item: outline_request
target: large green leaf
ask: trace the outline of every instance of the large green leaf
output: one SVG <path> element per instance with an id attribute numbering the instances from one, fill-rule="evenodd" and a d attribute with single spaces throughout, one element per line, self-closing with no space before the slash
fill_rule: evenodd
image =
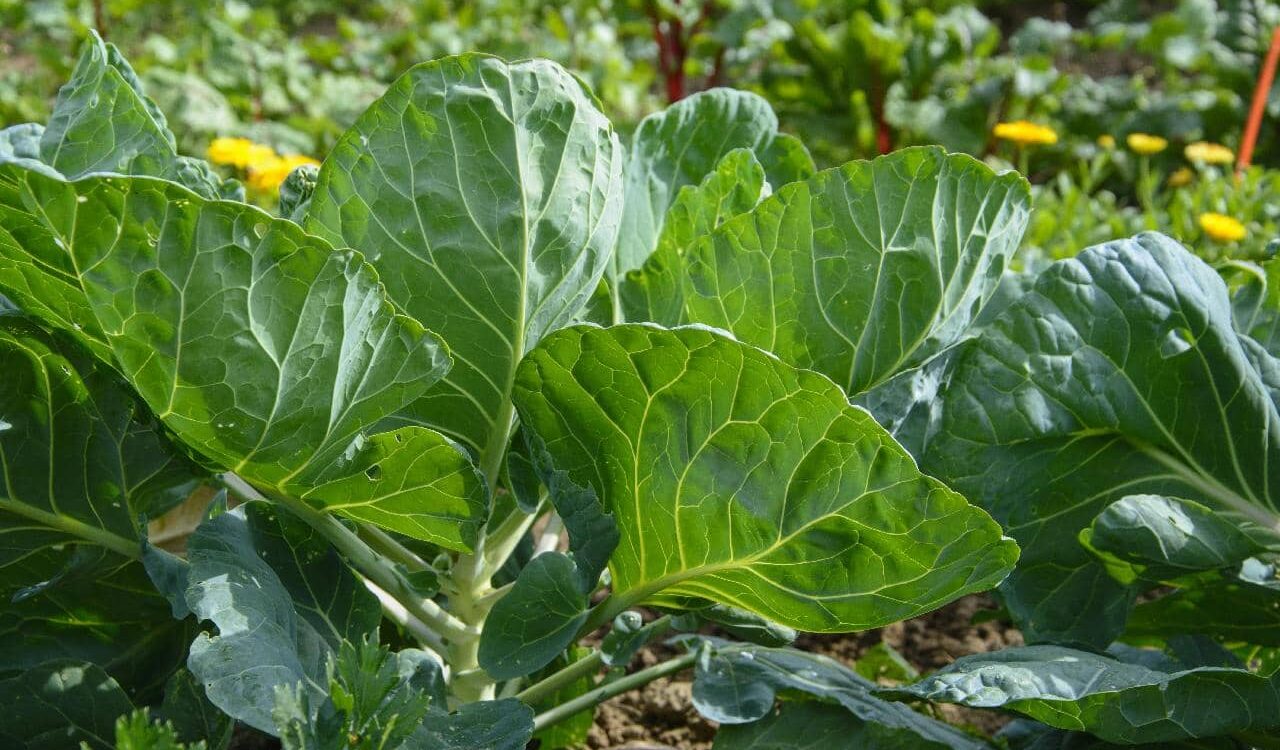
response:
<path id="1" fill-rule="evenodd" d="M 1125 497 L 1107 506 L 1079 535 L 1083 544 L 1103 556 L 1104 561 L 1117 560 L 1121 565 L 1139 566 L 1146 578 L 1164 578 L 1189 573 L 1230 567 L 1263 550 L 1260 545 L 1227 519 L 1198 503 L 1155 495 L 1134 495 Z"/>
<path id="2" fill-rule="evenodd" d="M 174 136 L 158 106 L 144 94 L 139 79 L 115 46 L 105 42 L 91 30 L 71 78 L 60 90 L 48 123 L 41 136 L 38 159 L 69 179 L 105 172 L 163 177 L 180 183 L 206 197 L 235 196 L 240 189 L 235 182 L 224 183 L 204 162 L 177 154 Z"/>
<path id="3" fill-rule="evenodd" d="M 93 750 L 114 750 L 116 718 L 133 710 L 133 705 L 115 681 L 98 667 L 91 664 L 67 660 L 59 660 L 46 663 L 0 681 L 0 735 L 11 742 L 17 741 L 24 750 L 67 750 L 83 746 Z"/>
<path id="4" fill-rule="evenodd" d="M 684 321 L 684 256 L 695 243 L 728 219 L 753 209 L 767 192 L 764 169 L 750 150 L 737 149 L 728 153 L 700 183 L 682 187 L 667 212 L 653 252 L 640 268 L 630 271 L 617 281 L 619 302 L 623 319 L 633 322 L 650 321 L 666 326 L 677 325 Z"/>
<path id="5" fill-rule="evenodd" d="M 253 501 L 203 523 L 188 542 L 190 568 L 186 601 L 198 618 L 214 623 L 216 635 L 202 634 L 192 643 L 188 666 L 205 687 L 209 699 L 226 713 L 260 730 L 273 733 L 277 730 L 271 713 L 276 687 L 300 685 L 317 706 L 327 693 L 326 670 L 327 657 L 345 641 L 357 642 L 374 635 L 382 614 L 377 600 L 344 565 L 333 550 L 309 527 L 263 503 Z"/>
<path id="6" fill-rule="evenodd" d="M 862 393 L 953 343 L 965 332 L 998 285 L 1008 259 L 1017 246 L 1027 222 L 1030 198 L 1026 181 L 1013 172 L 997 175 L 979 161 L 934 147 L 905 149 L 869 162 L 852 162 L 782 188 L 747 214 L 731 219 L 685 254 L 686 281 L 684 295 L 686 320 L 731 330 L 739 339 L 776 353 L 787 362 L 826 374 L 852 394 Z"/>
<path id="7" fill-rule="evenodd" d="M 44 130 L 44 126 L 37 123 L 21 123 L 0 130 L 0 160 L 25 159 L 39 160 L 40 155 L 40 143 Z"/>
<path id="8" fill-rule="evenodd" d="M 1226 640 L 1280 648 L 1280 582 L 1272 569 L 1270 585 L 1263 585 L 1240 576 L 1231 575 L 1202 579 L 1161 597 L 1142 603 L 1135 608 L 1126 626 L 1126 633 L 1131 636 L 1152 636 L 1164 638 L 1180 634 L 1203 634 Z"/>
<path id="9" fill-rule="evenodd" d="M 1176 243 L 1160 235 L 1149 234 L 1092 248 L 1045 271 L 1034 287 L 956 355 L 935 403 L 922 405 L 932 416 L 923 468 L 951 482 L 993 513 L 1024 547 L 1022 561 L 1003 589 L 1007 605 L 1031 640 L 1057 639 L 1106 646 L 1122 629 L 1130 598 L 1077 541 L 1077 534 L 1108 504 L 1128 495 L 1150 493 L 1193 499 L 1233 518 L 1277 532 L 1280 521 L 1280 411 L 1254 362 L 1276 364 L 1251 341 L 1235 333 L 1226 287 L 1214 271 Z"/>
<path id="10" fill-rule="evenodd" d="M 257 485 L 298 496 L 329 510 L 455 549 L 468 549 L 485 513 L 483 484 L 465 456 L 442 435 L 418 426 L 368 436 L 373 423 L 418 399 L 447 368 L 450 360 L 438 338 L 388 305 L 375 273 L 353 250 L 338 251 L 294 225 L 245 204 L 201 199 L 173 182 L 141 177 L 90 177 L 72 183 L 12 165 L 0 168 L 16 181 L 4 227 L 21 226 L 25 234 L 3 249 L 29 254 L 33 275 L 60 283 L 76 310 L 66 316 L 33 309 L 50 323 L 72 329 L 101 352 L 103 348 L 162 421 L 185 443 L 217 466 L 235 471 Z M 55 258 L 63 265 L 55 274 L 37 259 Z"/>
<path id="11" fill-rule="evenodd" d="M 523 423 L 541 441 L 554 464 L 577 486 L 591 489 L 615 520 L 621 540 L 609 561 L 615 606 L 647 602 L 677 606 L 691 598 L 723 602 L 802 630 L 834 632 L 871 628 L 931 610 L 962 594 L 986 589 L 1004 578 L 1018 551 L 989 517 L 940 483 L 919 473 L 910 457 L 864 410 L 850 406 L 839 388 L 821 375 L 792 368 L 765 352 L 704 329 L 624 325 L 606 329 L 580 325 L 553 333 L 525 359 L 517 375 L 516 400 Z"/>
<path id="12" fill-rule="evenodd" d="M 66 339 L 46 333 L 22 316 L 0 314 L 0 361 L 5 362 L 5 375 L 0 380 L 0 467 L 4 478 L 0 494 L 0 596 L 7 598 L 23 586 L 37 586 L 67 574 L 69 565 L 80 578 L 88 570 L 111 570 L 140 555 L 143 531 L 139 516 L 157 516 L 187 495 L 199 474 L 187 461 L 176 457 L 148 415 L 113 373 Z M 109 551 L 80 550 L 74 559 L 67 544 Z M 24 617 L 16 610 L 5 613 L 5 619 Z"/>
<path id="13" fill-rule="evenodd" d="M 843 736 L 860 738 L 861 744 L 847 744 L 851 747 L 978 750 L 986 745 L 956 729 L 897 704 L 873 696 L 874 684 L 827 657 L 789 649 L 766 648 L 714 641 L 719 647 L 701 655 L 695 674 L 692 701 L 701 714 L 725 727 L 764 724 L 754 729 L 723 731 L 717 738 L 717 746 L 739 747 L 728 742 L 734 738 L 742 739 L 784 735 L 797 739 L 795 719 L 770 720 L 778 693 L 800 694 L 838 706 L 841 717 L 826 713 L 813 717 L 829 727 L 843 724 Z M 782 703 L 783 716 L 795 708 Z"/>
<path id="14" fill-rule="evenodd" d="M 842 707 L 815 701 L 783 701 L 776 711 L 753 723 L 724 725 L 716 733 L 713 750 L 913 750 L 917 748 L 942 749 L 954 747 L 980 748 L 984 746 L 955 732 L 964 744 L 950 744 L 923 741 L 919 735 L 876 723 L 859 721 Z M 920 721 L 932 721 L 921 716 Z"/>
<path id="15" fill-rule="evenodd" d="M 721 88 L 700 92 L 679 101 L 666 110 L 646 117 L 636 129 L 630 146 L 625 171 L 625 204 L 611 281 L 616 282 L 628 271 L 639 268 L 656 248 L 667 212 L 683 186 L 699 184 L 731 150 L 741 148 L 753 151 L 767 172 L 771 184 L 780 185 L 810 176 L 813 165 L 802 145 L 789 136 L 779 134 L 777 118 L 766 100 L 749 92 Z"/>
<path id="16" fill-rule="evenodd" d="M 622 147 L 585 86 L 564 69 L 549 61 L 508 62 L 470 53 L 416 66 L 400 77 L 336 144 L 321 170 L 306 222 L 310 231 L 365 253 L 382 276 L 392 302 L 442 336 L 456 360 L 449 374 L 402 416 L 450 435 L 493 464 L 484 468 L 492 481 L 511 423 L 510 391 L 516 363 L 544 334 L 573 320 L 601 278 L 616 236 L 621 208 Z"/>
<path id="17" fill-rule="evenodd" d="M 1168 673 L 1087 652 L 1052 646 L 1031 646 L 963 657 L 912 686 L 880 691 L 894 696 L 957 703 L 978 708 L 1002 708 L 1015 711 L 1057 728 L 1089 732 L 1107 741 L 1125 744 L 1169 742 L 1201 737 L 1215 737 L 1242 731 L 1268 731 L 1280 726 L 1280 684 L 1240 669 L 1202 668 Z"/>

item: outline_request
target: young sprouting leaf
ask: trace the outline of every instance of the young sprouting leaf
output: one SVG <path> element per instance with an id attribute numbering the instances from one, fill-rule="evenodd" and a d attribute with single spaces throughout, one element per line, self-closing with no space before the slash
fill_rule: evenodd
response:
<path id="1" fill-rule="evenodd" d="M 506 447 L 510 422 L 510 386 L 516 364 L 540 337 L 574 319 L 601 278 L 616 237 L 621 208 L 621 147 L 611 126 L 578 78 L 546 59 L 509 64 L 491 56 L 466 53 L 411 67 L 339 140 L 322 166 L 307 218 L 307 229 L 339 245 L 359 248 L 379 272 L 390 298 L 399 308 L 443 337 L 454 356 L 454 368 L 401 418 L 437 429 L 466 445 L 479 460 L 496 461 Z"/>
<path id="2" fill-rule="evenodd" d="M 39 160 L 71 180 L 93 173 L 113 173 L 156 176 L 175 181 L 207 198 L 234 197 L 237 185 L 223 183 L 204 162 L 177 155 L 174 137 L 157 105 L 144 94 L 137 76 L 115 46 L 104 42 L 95 31 L 90 31 L 70 80 L 61 88 L 40 141 Z"/>
<path id="3" fill-rule="evenodd" d="M 1156 495 L 1132 495 L 1124 497 L 1108 506 L 1080 534 L 1081 543 L 1106 559 L 1114 559 L 1124 565 L 1138 566 L 1146 578 L 1167 578 L 1195 572 L 1225 568 L 1237 565 L 1250 556 L 1262 552 L 1264 547 L 1231 522 L 1200 503 Z"/>
<path id="4" fill-rule="evenodd" d="M 641 267 L 656 248 L 668 210 L 684 186 L 699 184 L 732 149 L 751 150 L 765 169 L 770 183 L 775 186 L 806 178 L 814 171 L 812 161 L 799 141 L 778 132 L 778 120 L 768 102 L 756 94 L 738 90 L 719 88 L 690 95 L 661 112 L 646 117 L 637 128 L 630 145 L 625 172 L 625 196 L 621 228 L 610 280 L 614 284 L 627 272 Z"/>
<path id="5" fill-rule="evenodd" d="M 115 726 L 117 717 L 132 711 L 134 706 L 119 685 L 99 667 L 92 664 L 70 660 L 57 660 L 47 662 L 0 681 L 0 732 L 21 743 L 24 750 L 58 750 L 83 746 L 93 750 L 114 750 Z"/>
<path id="6" fill-rule="evenodd" d="M 301 685 L 316 706 L 326 693 L 326 656 L 346 641 L 359 641 L 374 634 L 382 614 L 377 600 L 345 566 L 331 547 L 308 526 L 264 503 L 251 501 L 202 524 L 188 542 L 189 575 L 188 604 L 199 620 L 212 622 L 218 633 L 199 635 L 192 644 L 188 667 L 204 685 L 208 698 L 227 714 L 262 731 L 275 732 L 275 723 L 270 713 L 276 685 Z"/>
<path id="7" fill-rule="evenodd" d="M 987 745 L 956 729 L 897 704 L 879 699 L 872 693 L 876 686 L 835 661 L 823 656 L 790 649 L 734 644 L 711 639 L 712 649 L 699 657 L 693 690 L 693 704 L 702 715 L 725 726 L 750 724 L 766 718 L 773 712 L 777 693 L 800 693 L 840 707 L 847 732 L 863 737 L 869 742 L 895 742 L 884 747 L 915 747 L 936 749 L 979 750 Z M 753 731 L 730 732 L 728 736 L 753 736 Z M 835 723 L 834 716 L 824 716 L 825 721 Z"/>
<path id="8" fill-rule="evenodd" d="M 399 656 L 373 641 L 366 641 L 357 646 L 344 640 L 335 653 L 330 653 L 327 665 L 327 695 L 312 709 L 313 696 L 300 685 L 277 687 L 273 715 L 285 750 L 394 750 L 403 746 L 427 716 L 431 698 L 424 685 L 416 684 L 414 671 L 406 667 Z"/>
<path id="9" fill-rule="evenodd" d="M 49 324 L 69 329 L 121 371 L 170 431 L 207 460 L 264 487 L 300 497 L 322 508 L 454 549 L 469 549 L 485 513 L 484 486 L 467 458 L 445 437 L 419 426 L 367 436 L 370 426 L 418 398 L 448 368 L 449 358 L 439 339 L 389 306 L 373 270 L 353 251 L 338 251 L 289 222 L 242 203 L 204 200 L 172 182 L 142 177 L 91 177 L 71 183 L 10 164 L 0 168 L 10 179 L 6 214 L 0 216 L 11 242 L 0 232 L 0 252 L 27 257 L 26 267 L 44 284 L 58 284 L 64 305 L 31 309 Z M 46 270 L 52 258 L 59 272 Z"/>
<path id="10" fill-rule="evenodd" d="M 300 224 L 304 223 L 318 180 L 319 168 L 311 164 L 305 164 L 296 168 L 288 174 L 279 189 L 279 215 Z"/>
<path id="11" fill-rule="evenodd" d="M 617 281 L 622 318 L 631 322 L 654 322 L 667 327 L 684 323 L 684 256 L 695 243 L 728 219 L 751 210 L 757 205 L 767 190 L 764 169 L 751 151 L 743 148 L 730 151 L 699 183 L 682 186 L 667 211 L 653 252 L 640 268 L 628 272 Z"/>
<path id="12" fill-rule="evenodd" d="M 963 335 L 997 287 L 1007 262 L 1020 240 L 1029 216 L 1030 196 L 1026 181 L 1014 172 L 999 174 L 966 155 L 949 155 L 937 147 L 905 149 L 872 161 L 855 161 L 781 188 L 748 213 L 729 220 L 685 254 L 685 320 L 727 329 L 741 340 L 771 351 L 789 363 L 826 374 L 852 395 L 860 394 L 945 348 Z"/>
<path id="13" fill-rule="evenodd" d="M 661 329 L 650 325 L 624 325 L 606 329 L 580 325 L 553 333 L 523 361 L 517 376 L 516 401 L 524 427 L 537 437 L 554 463 L 574 485 L 589 489 L 613 518 L 621 538 L 609 561 L 615 606 L 648 603 L 678 607 L 689 598 L 730 604 L 798 629 L 832 633 L 866 629 L 928 611 L 963 594 L 991 587 L 1008 574 L 1018 550 L 986 514 L 916 468 L 914 462 L 864 410 L 849 405 L 841 389 L 821 375 L 793 368 L 765 352 L 702 328 Z"/>
<path id="14" fill-rule="evenodd" d="M 202 740 L 187 742 L 181 741 L 171 722 L 153 719 L 148 708 L 144 707 L 118 718 L 115 725 L 115 750 L 207 750 L 207 743 Z"/>
<path id="15" fill-rule="evenodd" d="M 1106 505 L 1130 494 L 1151 493 L 1190 499 L 1262 529 L 1280 529 L 1280 474 L 1269 468 L 1280 465 L 1280 407 L 1254 363 L 1276 362 L 1235 331 L 1226 287 L 1215 271 L 1173 241 L 1157 234 L 1097 246 L 1045 270 L 1031 290 L 954 356 L 934 403 L 923 406 L 930 416 L 930 440 L 921 459 L 924 469 L 949 481 L 993 513 L 1023 545 L 1024 557 L 1002 590 L 1006 605 L 1030 640 L 1055 640 L 1105 646 L 1121 631 L 1132 598 L 1079 543 L 1076 536 Z"/>
<path id="16" fill-rule="evenodd" d="M 1088 732 L 1110 742 L 1123 744 L 1171 742 L 1204 737 L 1209 738 L 1245 731 L 1269 731 L 1280 725 L 1280 684 L 1244 670 L 1212 668 L 1165 672 L 1091 653 L 1055 646 L 1028 646 L 963 657 L 913 685 L 878 691 L 891 697 L 950 702 L 978 708 L 1005 708 L 1061 729 Z"/>

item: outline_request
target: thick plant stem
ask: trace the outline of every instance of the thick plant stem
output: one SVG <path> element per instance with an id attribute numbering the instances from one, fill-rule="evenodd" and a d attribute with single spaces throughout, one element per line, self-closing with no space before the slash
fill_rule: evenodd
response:
<path id="1" fill-rule="evenodd" d="M 398 563 L 412 570 L 424 570 L 430 566 L 423 559 L 397 541 L 387 532 L 367 524 L 359 524 L 358 529 L 358 534 L 371 548 Z"/>
<path id="2" fill-rule="evenodd" d="M 536 732 L 569 718 L 580 712 L 591 708 L 615 696 L 644 685 L 656 679 L 676 673 L 692 665 L 697 657 L 696 652 L 689 652 L 669 661 L 661 663 L 600 686 L 574 699 L 554 707 L 534 718 L 534 731 Z"/>
<path id="3" fill-rule="evenodd" d="M 435 603 L 418 595 L 389 559 L 378 554 L 337 519 L 312 507 L 303 501 L 284 494 L 271 493 L 270 500 L 285 507 L 327 539 L 360 573 L 402 605 L 411 615 L 434 629 L 448 641 L 478 639 L 479 631 L 460 619 L 445 612 Z M 238 476 L 226 474 L 223 479 L 235 492 L 248 497 L 262 497 L 261 493 Z"/>

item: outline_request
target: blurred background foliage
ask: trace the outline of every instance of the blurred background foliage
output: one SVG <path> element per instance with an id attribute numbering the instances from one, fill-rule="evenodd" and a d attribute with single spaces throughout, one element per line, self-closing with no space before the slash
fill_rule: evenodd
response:
<path id="1" fill-rule="evenodd" d="M 184 151 L 202 155 L 216 136 L 237 136 L 270 146 L 281 154 L 323 155 L 341 132 L 409 65 L 442 55 L 475 49 L 509 58 L 548 57 L 573 69 L 591 86 L 624 136 L 643 116 L 693 92 L 718 84 L 756 91 L 772 101 L 784 129 L 800 136 L 823 167 L 913 144 L 933 143 L 1025 170 L 1037 185 L 1038 214 L 1027 243 L 1029 256 L 1053 258 L 1140 228 L 1161 228 L 1192 244 L 1203 239 L 1197 217 L 1208 211 L 1232 215 L 1248 226 L 1249 237 L 1226 253 L 1244 257 L 1264 256 L 1280 222 L 1280 209 L 1269 198 L 1276 179 L 1266 167 L 1280 166 L 1280 92 L 1272 96 L 1253 162 L 1263 167 L 1237 184 L 1222 170 L 1195 170 L 1189 183 L 1168 178 L 1189 166 L 1182 147 L 1204 140 L 1237 148 L 1252 90 L 1272 31 L 1280 22 L 1280 0 L 1106 0 L 1102 2 L 863 0 L 425 0 L 0 0 L 0 126 L 45 119 L 59 82 L 66 80 L 80 42 L 93 26 L 121 48 L 169 119 Z M 1050 125 L 1059 136 L 1055 143 L 1024 147 L 995 139 L 993 126 L 1014 119 Z M 1131 133 L 1153 133 L 1169 141 L 1167 150 L 1140 157 L 1123 146 Z M 1097 145 L 1104 135 L 1122 145 L 1109 151 Z"/>

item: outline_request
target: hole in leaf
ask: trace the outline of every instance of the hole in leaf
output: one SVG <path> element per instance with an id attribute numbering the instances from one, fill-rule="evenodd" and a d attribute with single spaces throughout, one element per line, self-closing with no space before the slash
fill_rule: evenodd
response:
<path id="1" fill-rule="evenodd" d="M 382 471 L 380 465 L 374 464 L 364 471 L 366 475 L 371 481 L 377 481 L 381 479 L 382 475 Z"/>
<path id="2" fill-rule="evenodd" d="M 1167 359 L 1183 353 L 1191 349 L 1195 342 L 1194 338 L 1189 329 L 1182 327 L 1170 329 L 1161 342 L 1159 350 L 1162 358 Z"/>

